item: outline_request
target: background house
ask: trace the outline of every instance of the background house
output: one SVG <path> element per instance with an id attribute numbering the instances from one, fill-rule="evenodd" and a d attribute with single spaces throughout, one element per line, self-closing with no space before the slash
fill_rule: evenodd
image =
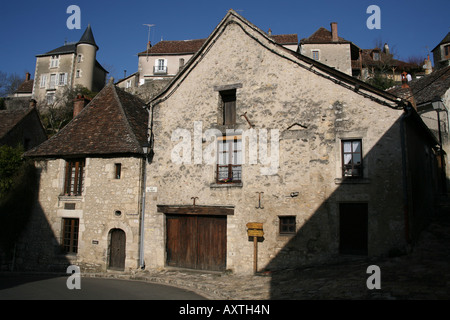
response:
<path id="1" fill-rule="evenodd" d="M 432 51 L 433 52 L 434 64 L 435 68 L 438 69 L 443 68 L 450 65 L 450 31 L 443 39 Z"/>
<path id="2" fill-rule="evenodd" d="M 40 104 L 53 104 L 57 93 L 64 88 L 73 88 L 78 85 L 85 87 L 91 91 L 97 92 L 101 90 L 105 84 L 107 72 L 96 59 L 96 53 L 99 48 L 95 41 L 92 30 L 89 24 L 83 35 L 77 43 L 66 43 L 65 45 L 45 53 L 36 56 L 36 68 L 33 89 L 33 98 Z"/>

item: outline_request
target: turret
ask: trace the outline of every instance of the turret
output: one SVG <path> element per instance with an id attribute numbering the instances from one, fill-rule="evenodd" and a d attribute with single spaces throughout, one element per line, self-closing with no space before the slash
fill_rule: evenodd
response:
<path id="1" fill-rule="evenodd" d="M 94 73 L 96 61 L 96 54 L 98 47 L 95 41 L 90 24 L 89 24 L 84 33 L 79 41 L 76 46 L 76 51 L 77 53 L 75 67 L 75 76 L 74 83 L 75 85 L 79 84 L 85 87 L 90 90 L 94 89 L 93 88 L 94 78 Z"/>

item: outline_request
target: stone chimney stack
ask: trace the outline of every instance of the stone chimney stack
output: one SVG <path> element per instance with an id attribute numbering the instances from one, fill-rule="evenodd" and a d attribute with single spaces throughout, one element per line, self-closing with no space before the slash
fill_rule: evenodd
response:
<path id="1" fill-rule="evenodd" d="M 74 100 L 73 117 L 74 119 L 82 110 L 90 101 L 91 100 L 87 98 L 82 95 L 78 95 Z"/>
<path id="2" fill-rule="evenodd" d="M 333 42 L 337 42 L 339 38 L 338 39 L 338 35 L 337 22 L 331 22 L 331 28 L 332 40 Z"/>
<path id="3" fill-rule="evenodd" d="M 271 28 L 269 28 L 268 33 L 269 36 L 272 36 L 272 32 Z"/>

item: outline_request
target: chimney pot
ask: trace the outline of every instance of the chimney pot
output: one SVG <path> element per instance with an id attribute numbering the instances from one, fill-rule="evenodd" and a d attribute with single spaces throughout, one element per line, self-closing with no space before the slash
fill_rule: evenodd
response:
<path id="1" fill-rule="evenodd" d="M 337 42 L 339 38 L 338 39 L 338 35 L 337 22 L 331 22 L 331 28 L 332 40 L 333 42 Z"/>

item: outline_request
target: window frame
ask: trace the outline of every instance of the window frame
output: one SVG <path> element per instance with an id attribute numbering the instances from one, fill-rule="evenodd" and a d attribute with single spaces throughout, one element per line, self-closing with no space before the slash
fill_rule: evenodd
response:
<path id="1" fill-rule="evenodd" d="M 51 56 L 50 61 L 50 68 L 58 68 L 59 66 L 59 55 L 53 55 L 55 56 Z"/>
<path id="2" fill-rule="evenodd" d="M 312 59 L 316 61 L 319 61 L 320 59 L 320 51 L 318 50 L 314 50 L 310 51 L 312 52 Z M 314 56 L 317 55 L 317 57 Z"/>
<path id="3" fill-rule="evenodd" d="M 63 253 L 70 254 L 77 254 L 78 250 L 79 230 L 79 218 L 62 218 L 61 237 L 61 249 Z"/>
<path id="4" fill-rule="evenodd" d="M 224 90 L 219 92 L 221 100 L 222 108 L 223 125 L 235 125 L 236 123 L 236 89 L 231 89 L 229 90 Z"/>
<path id="5" fill-rule="evenodd" d="M 70 160 L 66 160 L 65 171 L 64 189 L 63 191 L 64 195 L 69 196 L 80 196 L 84 193 L 85 167 L 85 159 L 72 159 Z M 75 170 L 75 172 L 72 171 Z"/>
<path id="6" fill-rule="evenodd" d="M 122 164 L 120 163 L 115 163 L 115 172 L 114 179 L 116 180 L 120 180 L 122 176 Z"/>
<path id="7" fill-rule="evenodd" d="M 242 159 L 243 155 L 242 140 L 242 136 L 222 136 L 217 139 L 217 156 L 216 171 L 216 175 L 215 179 L 217 184 L 225 184 L 242 183 Z M 219 178 L 219 175 L 221 172 L 220 168 L 227 168 L 227 178 Z M 220 164 L 220 159 L 225 159 L 225 164 Z M 228 146 L 226 148 L 220 148 L 220 144 Z M 235 180 L 233 176 L 237 174 L 239 178 Z M 239 151 L 241 153 L 240 160 L 238 155 Z M 220 156 L 229 154 L 223 158 Z M 239 163 L 232 163 L 234 162 L 241 162 Z M 234 147 L 236 144 L 236 148 Z"/>
<path id="8" fill-rule="evenodd" d="M 364 177 L 363 158 L 363 148 L 362 144 L 363 140 L 361 139 L 341 139 L 341 157 L 342 179 L 360 179 Z M 350 151 L 345 151 L 345 143 L 350 143 L 351 149 Z M 350 158 L 351 164 L 346 164 L 346 155 L 350 155 L 351 159 Z M 354 151 L 354 143 L 359 143 L 359 151 Z M 357 154 L 359 156 L 360 162 L 355 164 L 354 158 Z"/>
<path id="9" fill-rule="evenodd" d="M 297 226 L 296 225 L 296 216 L 294 215 L 286 215 L 284 216 L 278 216 L 279 220 L 279 235 L 295 235 Z M 290 221 L 285 221 L 289 219 Z M 287 228 L 288 230 L 285 229 Z"/>

